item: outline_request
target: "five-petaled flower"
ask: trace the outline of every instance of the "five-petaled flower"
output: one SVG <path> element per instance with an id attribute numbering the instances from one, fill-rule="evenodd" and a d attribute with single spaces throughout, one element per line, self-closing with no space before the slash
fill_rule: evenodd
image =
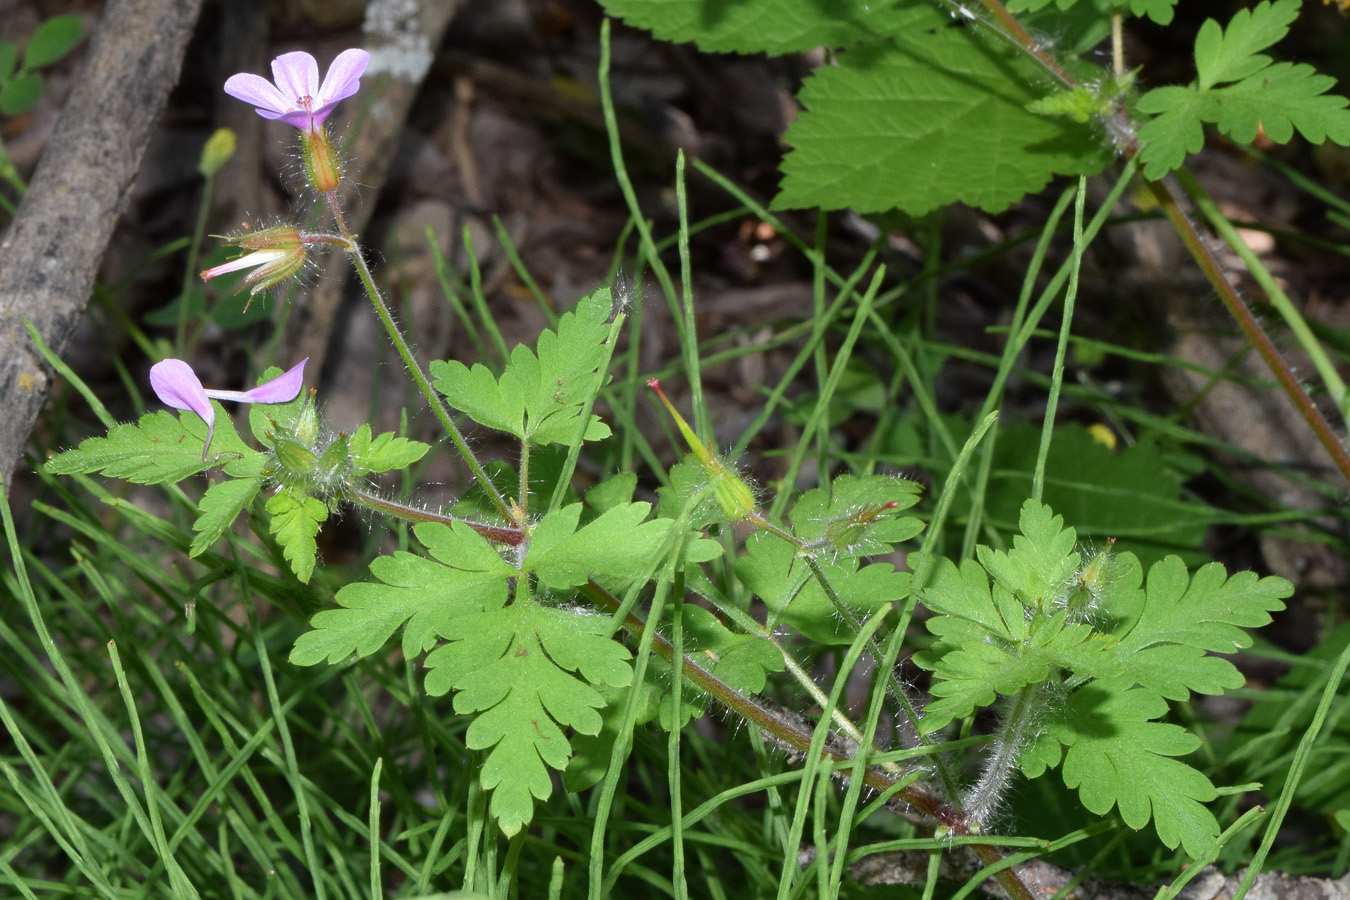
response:
<path id="1" fill-rule="evenodd" d="M 317 62 L 311 54 L 301 51 L 282 54 L 272 62 L 275 85 L 260 76 L 249 73 L 234 74 L 225 82 L 224 89 L 227 94 L 253 104 L 258 114 L 268 119 L 280 120 L 305 132 L 317 132 L 338 102 L 356 93 L 360 86 L 360 78 L 369 63 L 370 55 L 364 50 L 350 49 L 338 54 L 320 85 Z"/>
<path id="2" fill-rule="evenodd" d="M 169 358 L 154 365 L 150 371 L 150 381 L 152 388 L 161 401 L 170 407 L 194 412 L 204 420 L 209 430 L 203 451 L 205 461 L 213 437 L 215 414 L 211 399 L 253 403 L 283 403 L 291 401 L 299 394 L 303 384 L 303 371 L 307 358 L 283 374 L 248 391 L 226 391 L 205 389 L 190 365 L 182 360 Z"/>

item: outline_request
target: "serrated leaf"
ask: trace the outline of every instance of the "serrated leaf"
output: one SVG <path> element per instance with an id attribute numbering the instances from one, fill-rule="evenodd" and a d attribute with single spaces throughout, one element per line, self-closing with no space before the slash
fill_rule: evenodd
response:
<path id="1" fill-rule="evenodd" d="M 847 644 L 854 637 L 832 601 L 793 546 L 774 536 L 759 532 L 747 539 L 745 555 L 737 559 L 734 567 L 737 578 L 765 602 L 773 614 L 773 620 L 787 623 L 812 640 L 827 644 Z M 842 557 L 836 560 L 818 562 L 825 576 L 843 603 L 859 618 L 865 618 L 874 611 L 909 595 L 910 573 L 895 571 L 888 563 L 874 563 L 859 568 L 856 558 Z"/>
<path id="2" fill-rule="evenodd" d="M 1023 755 L 1023 772 L 1032 778 L 1059 762 L 1059 745 L 1067 746 L 1062 769 L 1063 780 L 1070 789 L 1078 789 L 1081 802 L 1089 810 L 1102 816 L 1117 806 L 1126 825 L 1138 830 L 1152 820 L 1161 841 L 1171 849 L 1181 844 L 1190 855 L 1197 856 L 1219 835 L 1217 820 L 1202 803 L 1215 799 L 1217 791 L 1201 772 L 1174 758 L 1191 752 L 1201 744 L 1198 738 L 1178 726 L 1152 721 L 1167 713 L 1167 702 L 1152 692 L 1136 689 L 1114 694 L 1096 685 L 1086 686 L 1070 697 L 1068 707 L 1049 718 L 1036 741 Z"/>
<path id="3" fill-rule="evenodd" d="M 55 16 L 43 22 L 34 33 L 25 50 L 23 67 L 30 69 L 40 67 L 56 61 L 67 54 L 83 37 L 83 26 L 81 18 L 76 14 Z"/>
<path id="4" fill-rule="evenodd" d="M 622 686 L 632 681 L 628 650 L 609 638 L 610 620 L 606 617 L 544 607 L 527 599 L 503 608 L 460 617 L 448 623 L 443 633 L 449 643 L 434 650 L 427 658 L 426 690 L 434 696 L 455 690 L 454 707 L 458 714 L 478 713 L 465 737 L 469 749 L 490 750 L 479 775 L 484 788 L 493 791 L 490 809 L 504 834 L 511 837 L 532 819 L 534 799 L 545 799 L 552 793 L 548 768 L 564 769 L 572 752 L 563 727 L 587 734 L 598 734 L 602 723 L 598 710 L 606 703 L 592 683 Z"/>
<path id="5" fill-rule="evenodd" d="M 430 555 L 431 559 L 402 551 L 373 560 L 370 570 L 378 581 L 347 584 L 335 596 L 340 608 L 321 611 L 310 620 L 311 630 L 298 639 L 289 658 L 294 665 L 312 665 L 325 660 L 335 664 L 351 656 L 362 657 L 379 651 L 399 627 L 403 627 L 403 654 L 409 660 L 435 646 L 439 634 L 456 618 L 503 606 L 508 596 L 508 581 L 519 572 L 504 561 L 487 541 L 465 524 L 423 523 L 415 527 L 414 533 Z"/>
<path id="6" fill-rule="evenodd" d="M 54 474 L 87 474 L 99 472 L 107 476 L 142 484 L 157 484 L 180 481 L 209 468 L 260 455 L 241 441 L 229 417 L 215 400 L 216 426 L 210 455 L 206 461 L 201 458 L 207 432 L 206 423 L 193 413 L 174 414 L 166 411 L 145 414 L 137 423 L 113 426 L 106 437 L 92 437 L 85 440 L 76 448 L 62 452 L 47 461 L 45 469 Z"/>
<path id="7" fill-rule="evenodd" d="M 835 66 L 819 68 L 804 85 L 799 96 L 806 109 L 783 138 L 792 148 L 783 161 L 784 181 L 773 206 L 778 209 L 813 207 L 878 212 L 898 208 L 915 216 L 957 200 L 996 213 L 1028 193 L 1042 189 L 1055 175 L 1096 173 L 1109 161 L 1101 140 L 1090 126 L 1037 115 L 1024 107 L 1039 97 L 1039 75 L 1021 55 L 976 35 L 975 29 L 949 28 L 936 32 L 908 31 L 896 38 L 894 49 L 860 48 L 841 53 Z"/>
<path id="8" fill-rule="evenodd" d="M 904 31 L 941 27 L 950 21 L 934 4 L 880 0 L 858 0 L 826 6 L 815 0 L 762 0 L 752 3 L 739 3 L 722 0 L 600 0 L 607 12 L 636 27 L 647 29 L 664 40 L 695 43 L 706 52 L 765 53 L 777 55 L 810 50 L 819 47 L 839 47 L 890 36 Z"/>
<path id="9" fill-rule="evenodd" d="M 206 551 L 233 523 L 240 513 L 252 502 L 262 485 L 263 479 L 259 477 L 234 478 L 211 485 L 204 494 L 199 504 L 199 514 L 193 525 L 194 537 L 189 550 L 189 556 L 195 557 Z"/>
<path id="10" fill-rule="evenodd" d="M 371 474 L 406 468 L 421 459 L 431 449 L 428 444 L 399 436 L 391 432 L 386 432 L 372 438 L 370 425 L 362 424 L 348 439 L 350 458 L 356 474 Z"/>
<path id="11" fill-rule="evenodd" d="M 1216 694 L 1243 684 L 1242 676 L 1229 661 L 1205 654 L 1209 652 L 1231 653 L 1251 645 L 1251 636 L 1243 629 L 1259 627 L 1271 621 L 1269 613 L 1283 608 L 1282 598 L 1292 595 L 1292 585 L 1283 579 L 1241 572 L 1229 577 L 1223 565 L 1211 562 L 1189 577 L 1182 560 L 1172 555 L 1150 567 L 1138 617 L 1119 630 L 1120 640 L 1113 653 L 1132 682 L 1175 701 L 1188 699 L 1190 692 Z"/>
<path id="12" fill-rule="evenodd" d="M 1199 87 L 1203 91 L 1221 83 L 1243 79 L 1269 65 L 1272 59 L 1257 53 L 1284 38 L 1298 14 L 1299 0 L 1264 0 L 1254 8 L 1237 10 L 1226 29 L 1221 27 L 1214 19 L 1207 19 L 1198 32 L 1194 47 Z"/>
<path id="13" fill-rule="evenodd" d="M 582 504 L 572 504 L 549 513 L 534 527 L 522 570 L 536 574 L 541 583 L 556 589 L 563 589 L 582 584 L 594 576 L 605 576 L 627 581 L 643 577 L 657 564 L 654 558 L 664 544 L 672 523 L 666 519 L 646 520 L 651 507 L 643 501 L 616 505 L 578 530 Z"/>
<path id="14" fill-rule="evenodd" d="M 581 412 L 596 378 L 597 369 L 605 362 L 611 299 L 607 287 L 581 300 L 575 310 L 561 316 L 556 331 L 546 330 L 539 336 L 538 355 L 523 346 L 516 347 L 500 379 L 479 363 L 471 369 L 457 361 L 434 361 L 430 369 L 436 389 L 446 396 L 451 405 L 484 426 L 502 431 L 536 444 L 569 443 L 575 438 Z M 593 413 L 585 429 L 584 440 L 601 440 L 610 434 L 609 428 Z"/>
<path id="15" fill-rule="evenodd" d="M 302 492 L 283 487 L 268 499 L 265 507 L 270 516 L 269 529 L 282 547 L 284 556 L 299 581 L 307 583 L 313 572 L 317 556 L 316 535 L 328 515 L 328 507 L 322 502 Z"/>

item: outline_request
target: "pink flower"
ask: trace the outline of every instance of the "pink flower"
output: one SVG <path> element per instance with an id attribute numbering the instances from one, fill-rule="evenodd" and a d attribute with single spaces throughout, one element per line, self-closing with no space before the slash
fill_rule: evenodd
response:
<path id="1" fill-rule="evenodd" d="M 150 371 L 151 387 L 162 402 L 173 408 L 196 412 L 208 425 L 208 434 L 203 451 L 203 461 L 207 456 L 214 430 L 215 412 L 210 399 L 252 403 L 284 403 L 293 400 L 299 393 L 303 385 L 303 371 L 307 358 L 286 372 L 248 391 L 206 390 L 189 364 L 181 360 L 169 358 L 155 364 Z"/>
<path id="2" fill-rule="evenodd" d="M 253 104 L 258 114 L 268 119 L 278 119 L 303 131 L 316 132 L 339 101 L 356 93 L 360 86 L 360 78 L 369 63 L 369 53 L 359 49 L 349 49 L 339 54 L 331 65 L 320 86 L 317 61 L 309 53 L 301 51 L 283 54 L 272 62 L 275 85 L 260 76 L 248 73 L 235 74 L 226 81 L 224 89 L 227 94 Z"/>

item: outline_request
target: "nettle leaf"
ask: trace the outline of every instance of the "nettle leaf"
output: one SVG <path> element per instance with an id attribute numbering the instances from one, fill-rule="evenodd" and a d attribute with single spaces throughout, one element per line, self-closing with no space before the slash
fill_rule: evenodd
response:
<path id="1" fill-rule="evenodd" d="M 978 29 L 948 28 L 935 32 L 908 30 L 886 48 L 862 47 L 840 53 L 837 65 L 816 69 L 799 94 L 805 110 L 783 138 L 792 148 L 783 161 L 783 185 L 772 206 L 777 209 L 816 207 L 876 212 L 898 208 L 914 216 L 957 201 L 997 213 L 1029 192 L 1039 191 L 1056 175 L 1097 173 L 1110 160 L 1094 127 L 1035 114 L 1025 107 L 1044 93 L 1041 74 L 1018 52 L 981 36 Z"/>
<path id="2" fill-rule="evenodd" d="M 335 664 L 352 656 L 363 657 L 379 651 L 398 628 L 403 627 L 403 654 L 409 660 L 435 646 L 440 632 L 459 617 L 502 607 L 508 598 L 509 579 L 520 573 L 500 558 L 496 550 L 470 527 L 463 524 L 422 523 L 413 532 L 432 558 L 401 551 L 374 559 L 370 570 L 378 581 L 347 584 L 335 595 L 340 608 L 317 612 L 311 620 L 311 630 L 298 638 L 289 659 L 296 665 L 313 665 L 325 660 Z"/>
<path id="3" fill-rule="evenodd" d="M 775 619 L 786 623 L 817 643 L 850 644 L 854 636 L 824 589 L 792 545 L 772 535 L 758 531 L 746 541 L 746 553 L 735 561 L 734 569 L 738 579 L 764 601 Z M 909 595 L 911 575 L 907 572 L 896 572 L 889 563 L 875 563 L 859 567 L 856 558 L 842 557 L 834 560 L 818 560 L 820 567 L 842 602 L 859 618 L 865 618 L 878 609 Z"/>
<path id="4" fill-rule="evenodd" d="M 950 21 L 936 5 L 908 0 L 854 0 L 850 3 L 825 5 L 816 0 L 759 0 L 753 3 L 729 3 L 724 0 L 600 0 L 607 12 L 636 27 L 647 29 L 664 40 L 695 43 L 706 52 L 765 53 L 776 55 L 806 51 L 819 47 L 839 47 L 890 36 L 905 30 L 940 27 Z"/>
<path id="5" fill-rule="evenodd" d="M 1137 110 L 1156 116 L 1139 128 L 1138 136 L 1143 148 L 1138 156 L 1147 178 L 1156 179 L 1181 166 L 1187 155 L 1203 148 L 1202 123 L 1211 123 L 1238 142 L 1250 143 L 1261 129 L 1275 143 L 1288 143 L 1296 130 L 1313 144 L 1329 140 L 1342 145 L 1350 144 L 1350 100 L 1329 93 L 1336 81 L 1303 64 L 1277 63 L 1260 52 L 1285 36 L 1298 13 L 1298 0 L 1266 1 L 1249 10 L 1239 10 L 1224 30 L 1211 18 L 1201 28 L 1194 43 L 1198 80 L 1193 87 L 1168 86 L 1149 91 L 1138 100 Z"/>
<path id="6" fill-rule="evenodd" d="M 357 474 L 371 474 L 406 468 L 421 459 L 430 450 L 430 445 L 386 432 L 372 438 L 372 431 L 369 425 L 363 424 L 347 439 L 352 466 Z"/>
<path id="7" fill-rule="evenodd" d="M 632 676 L 627 649 L 609 638 L 610 618 L 543 606 L 525 599 L 506 607 L 454 618 L 441 630 L 448 643 L 434 650 L 427 658 L 426 690 L 434 696 L 455 690 L 454 709 L 459 714 L 478 713 L 464 738 L 469 749 L 490 750 L 480 773 L 482 787 L 493 791 L 490 809 L 506 836 L 514 835 L 531 820 L 535 798 L 547 799 L 552 787 L 548 769 L 564 769 L 572 752 L 564 728 L 591 735 L 599 733 L 605 700 L 592 684 L 627 685 Z"/>
<path id="8" fill-rule="evenodd" d="M 1161 841 L 1171 849 L 1183 844 L 1187 853 L 1197 857 L 1219 834 L 1218 822 L 1203 804 L 1216 798 L 1217 790 L 1201 772 L 1174 758 L 1199 748 L 1200 739 L 1178 726 L 1154 721 L 1168 712 L 1167 702 L 1155 693 L 1138 689 L 1114 693 L 1098 685 L 1088 685 L 1070 697 L 1067 707 L 1053 713 L 1043 725 L 1034 744 L 1021 754 L 1023 773 L 1032 779 L 1060 762 L 1060 745 L 1066 747 L 1061 774 L 1067 787 L 1077 790 L 1086 809 L 1103 816 L 1116 806 L 1129 827 L 1139 830 L 1152 821 Z"/>
<path id="9" fill-rule="evenodd" d="M 506 432 L 534 444 L 569 443 L 576 438 L 581 412 L 596 379 L 597 370 L 604 364 L 612 303 L 609 288 L 604 288 L 581 300 L 575 310 L 561 316 L 556 331 L 545 330 L 537 341 L 538 356 L 524 345 L 516 347 L 501 377 L 497 379 L 487 367 L 476 363 L 472 369 L 457 361 L 434 361 L 430 367 L 434 385 L 453 406 L 484 426 Z M 584 431 L 584 439 L 594 441 L 608 437 L 611 429 L 592 413 Z"/>
<path id="10" fill-rule="evenodd" d="M 1134 608 L 1118 602 L 1111 607 L 1130 617 L 1118 633 L 1120 640 L 1113 653 L 1132 682 L 1171 700 L 1186 700 L 1191 693 L 1216 694 L 1242 685 L 1245 679 L 1229 661 L 1208 653 L 1231 653 L 1251 645 L 1252 639 L 1245 629 L 1263 626 L 1271 620 L 1270 612 L 1284 608 L 1282 599 L 1292 594 L 1292 584 L 1281 578 L 1270 576 L 1262 578 L 1251 572 L 1241 572 L 1229 577 L 1221 563 L 1210 563 L 1189 576 L 1182 560 L 1172 555 L 1150 567 L 1145 591 L 1133 590 Z M 1128 583 L 1116 591 L 1129 591 Z M 1108 578 L 1121 578 L 1108 571 Z"/>
<path id="11" fill-rule="evenodd" d="M 1136 17 L 1147 17 L 1162 25 L 1171 24 L 1177 0 L 1097 0 L 1092 5 L 1104 15 L 1116 10 L 1125 11 Z M 1081 0 L 1012 0 L 1004 5 L 1011 13 L 1036 12 L 1052 4 L 1060 11 L 1068 10 L 1078 5 Z"/>
<path id="12" fill-rule="evenodd" d="M 895 543 L 910 539 L 922 531 L 923 524 L 919 519 L 899 515 L 900 511 L 912 507 L 918 500 L 923 488 L 916 482 L 885 476 L 858 476 L 845 474 L 835 478 L 827 488 L 817 488 L 805 492 L 793 507 L 789 515 L 795 535 L 808 543 L 819 542 L 854 556 L 865 556 L 891 552 Z"/>
<path id="13" fill-rule="evenodd" d="M 1029 608 L 1050 610 L 1061 604 L 1067 587 L 1080 561 L 1079 554 L 1075 552 L 1077 537 L 1073 528 L 1063 528 L 1063 518 L 1055 515 L 1049 507 L 1029 499 L 1023 505 L 1019 521 L 1020 533 L 1014 537 L 1012 551 L 1006 553 L 981 546 L 977 548 L 977 557 L 992 577 L 1010 590 Z"/>
<path id="14" fill-rule="evenodd" d="M 555 589 L 564 589 L 583 584 L 596 575 L 628 581 L 644 577 L 653 570 L 672 523 L 667 519 L 646 520 L 651 508 L 645 501 L 618 504 L 578 530 L 582 504 L 572 504 L 549 513 L 534 527 L 522 570 L 534 573 L 542 584 Z"/>
<path id="15" fill-rule="evenodd" d="M 322 524 L 328 517 L 328 505 L 303 492 L 283 486 L 268 500 L 265 507 L 270 516 L 269 529 L 283 549 L 283 554 L 297 578 L 303 583 L 307 583 L 313 572 L 317 556 L 317 546 L 315 538 Z"/>
<path id="16" fill-rule="evenodd" d="M 212 401 L 216 411 L 216 427 L 209 457 L 204 461 L 201 457 L 207 433 L 206 423 L 193 413 L 174 414 L 166 411 L 145 414 L 138 423 L 113 426 L 106 437 L 92 437 L 84 440 L 77 448 L 60 453 L 47 461 L 46 470 L 54 474 L 87 474 L 100 472 L 108 476 L 142 484 L 157 484 L 180 481 L 209 468 L 260 454 L 242 442 L 230 419 L 218 402 Z"/>
<path id="17" fill-rule="evenodd" d="M 238 516 L 252 501 L 262 486 L 264 480 L 261 476 L 233 478 L 210 485 L 199 503 L 199 514 L 193 525 L 194 537 L 189 549 L 189 556 L 195 557 L 206 551 L 233 523 Z"/>

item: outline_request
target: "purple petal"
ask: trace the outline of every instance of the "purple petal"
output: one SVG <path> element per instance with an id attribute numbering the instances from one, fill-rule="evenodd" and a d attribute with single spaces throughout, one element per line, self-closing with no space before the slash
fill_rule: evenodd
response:
<path id="1" fill-rule="evenodd" d="M 254 105 L 261 116 L 275 120 L 294 107 L 293 102 L 285 97 L 274 85 L 258 75 L 247 73 L 232 75 L 225 83 L 224 90 L 229 95 Z"/>
<path id="2" fill-rule="evenodd" d="M 205 460 L 213 435 L 215 413 L 205 390 L 190 366 L 184 361 L 170 358 L 155 364 L 150 371 L 150 381 L 152 389 L 161 401 L 172 408 L 191 411 L 200 416 L 208 426 L 208 436 L 202 453 Z"/>
<path id="3" fill-rule="evenodd" d="M 316 96 L 319 84 L 318 69 L 317 63 L 312 55 L 302 50 L 280 55 L 272 62 L 272 69 L 277 88 L 291 100 L 289 107 L 306 106 L 305 100 Z"/>
<path id="4" fill-rule="evenodd" d="M 361 77 L 368 65 L 371 56 L 368 52 L 358 49 L 349 49 L 339 54 L 331 64 L 315 98 L 326 107 L 354 94 L 359 90 Z"/>
<path id="5" fill-rule="evenodd" d="M 303 386 L 303 372 L 307 358 L 283 374 L 252 389 L 244 392 L 208 390 L 204 392 L 206 396 L 222 400 L 256 403 L 284 403 L 293 400 L 300 392 Z"/>

